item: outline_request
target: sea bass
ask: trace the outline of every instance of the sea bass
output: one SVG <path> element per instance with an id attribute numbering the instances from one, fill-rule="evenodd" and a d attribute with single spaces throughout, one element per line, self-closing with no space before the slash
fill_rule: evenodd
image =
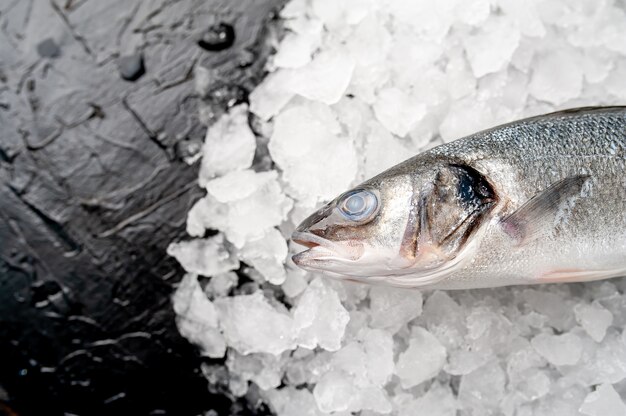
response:
<path id="1" fill-rule="evenodd" d="M 303 221 L 293 234 L 292 240 L 309 248 L 293 257 L 293 261 L 302 268 L 321 272 L 337 278 L 402 287 L 423 287 L 449 289 L 462 289 L 524 284 L 589 281 L 626 275 L 626 107 L 574 109 L 526 119 L 497 127 L 428 150 L 389 169 L 339 196 Z"/>

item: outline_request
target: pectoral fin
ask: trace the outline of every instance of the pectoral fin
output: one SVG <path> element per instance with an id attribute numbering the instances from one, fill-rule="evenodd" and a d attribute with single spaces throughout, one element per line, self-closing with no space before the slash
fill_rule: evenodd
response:
<path id="1" fill-rule="evenodd" d="M 566 178 L 550 186 L 529 200 L 514 212 L 502 220 L 501 224 L 504 230 L 509 236 L 515 240 L 518 245 L 522 245 L 541 237 L 541 236 L 552 233 L 557 224 L 557 221 L 565 205 L 569 199 L 580 196 L 582 189 L 589 176 L 587 175 L 579 175 Z"/>

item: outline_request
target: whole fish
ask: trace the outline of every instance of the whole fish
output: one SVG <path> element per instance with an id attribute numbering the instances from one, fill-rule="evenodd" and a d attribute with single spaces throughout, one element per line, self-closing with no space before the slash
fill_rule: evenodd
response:
<path id="1" fill-rule="evenodd" d="M 403 287 L 428 287 L 448 289 L 462 289 L 524 284 L 588 281 L 626 275 L 626 107 L 573 109 L 526 119 L 497 127 L 433 148 L 395 166 L 339 196 L 303 221 L 292 235 L 292 240 L 309 248 L 293 257 L 293 261 L 302 268 L 320 271 L 338 278 Z"/>

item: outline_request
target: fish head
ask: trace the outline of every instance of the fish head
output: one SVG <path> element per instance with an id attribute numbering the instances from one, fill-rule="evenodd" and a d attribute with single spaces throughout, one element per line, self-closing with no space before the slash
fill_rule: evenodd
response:
<path id="1" fill-rule="evenodd" d="M 292 240 L 309 248 L 293 257 L 293 261 L 304 269 L 323 272 L 333 277 L 363 282 L 408 287 L 426 286 L 440 280 L 458 265 L 464 251 L 483 224 L 486 216 L 497 200 L 491 184 L 478 172 L 467 166 L 434 160 L 409 160 L 340 195 L 304 220 L 293 233 Z"/>

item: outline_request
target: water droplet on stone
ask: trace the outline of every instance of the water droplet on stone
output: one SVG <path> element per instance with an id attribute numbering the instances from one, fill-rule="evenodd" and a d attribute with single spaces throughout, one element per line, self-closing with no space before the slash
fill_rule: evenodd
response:
<path id="1" fill-rule="evenodd" d="M 141 54 L 133 54 L 135 55 L 124 56 L 119 59 L 118 64 L 121 77 L 126 80 L 130 81 L 134 81 L 138 79 L 145 74 L 145 68 L 143 58 Z"/>
<path id="2" fill-rule="evenodd" d="M 229 48 L 234 43 L 235 37 L 235 33 L 234 29 L 231 25 L 224 23 L 219 23 L 208 28 L 208 30 L 203 33 L 201 38 L 198 41 L 198 45 L 202 48 L 208 51 L 220 51 Z"/>
<path id="3" fill-rule="evenodd" d="M 45 57 L 54 58 L 60 56 L 60 48 L 52 38 L 47 38 L 38 44 L 36 48 L 38 53 L 41 57 Z"/>

